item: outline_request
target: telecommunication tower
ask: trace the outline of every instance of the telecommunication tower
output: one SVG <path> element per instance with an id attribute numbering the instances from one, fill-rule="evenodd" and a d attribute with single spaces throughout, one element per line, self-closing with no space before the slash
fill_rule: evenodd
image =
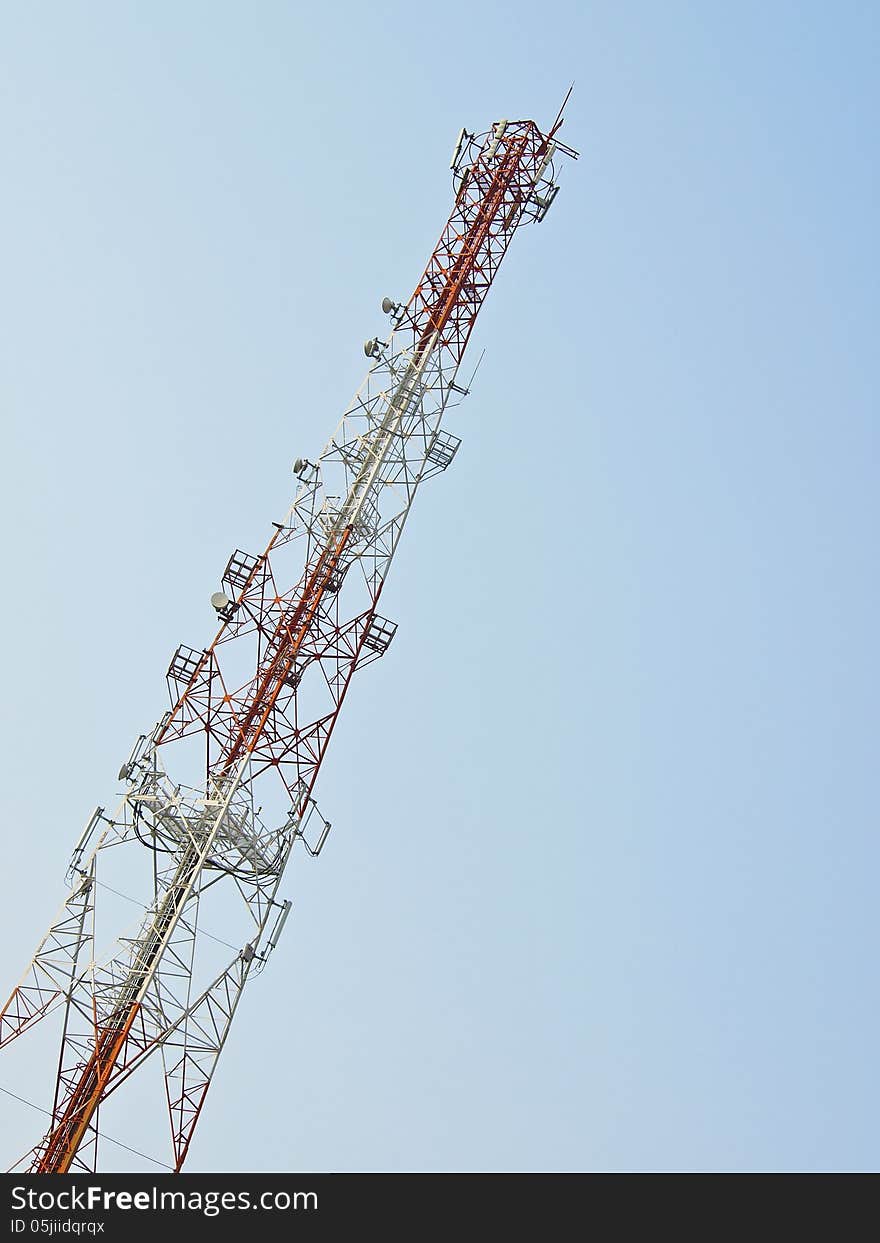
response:
<path id="1" fill-rule="evenodd" d="M 543 220 L 556 196 L 558 161 L 578 154 L 558 139 L 565 104 L 546 134 L 532 121 L 501 120 L 481 135 L 460 131 L 451 160 L 455 204 L 409 302 L 382 301 L 389 330 L 365 343 L 369 373 L 318 459 L 295 461 L 298 488 L 290 510 L 260 553 L 232 552 L 212 602 L 220 626 L 207 648 L 177 647 L 166 673 L 171 706 L 152 731 L 139 737 L 117 776 L 124 793 L 113 811 L 97 806 L 75 846 L 67 874 L 71 889 L 0 1015 L 0 1047 L 54 1013 L 59 1017 L 60 1041 L 48 1132 L 14 1167 L 38 1173 L 93 1172 L 97 1169 L 100 1106 L 154 1055 L 161 1059 L 175 1170 L 181 1170 L 246 982 L 265 968 L 292 908 L 279 891 L 293 849 L 319 855 L 331 827 L 316 805 L 315 781 L 354 674 L 386 653 L 397 626 L 378 612 L 383 585 L 419 486 L 449 467 L 461 442 L 442 427 L 444 413 L 468 392 L 458 379 L 463 356 L 480 309 L 515 232 L 526 222 Z M 126 928 L 124 902 L 135 887 L 143 898 L 135 922 Z"/>

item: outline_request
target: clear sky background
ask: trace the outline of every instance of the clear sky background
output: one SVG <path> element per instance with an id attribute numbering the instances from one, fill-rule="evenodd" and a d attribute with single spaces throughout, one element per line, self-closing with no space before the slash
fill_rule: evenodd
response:
<path id="1" fill-rule="evenodd" d="M 0 1 L 0 409 L 2 413 L 2 834 L 6 883 L 0 911 L 0 992 L 11 990 L 62 897 L 68 854 L 92 806 L 113 800 L 119 763 L 165 707 L 164 669 L 179 641 L 201 647 L 214 633 L 209 598 L 232 548 L 259 548 L 292 497 L 291 460 L 320 451 L 366 367 L 360 343 L 382 329 L 381 296 L 409 296 L 451 206 L 448 161 L 458 127 L 482 130 L 502 116 L 550 121 L 573 79 L 564 137 L 581 150 L 546 221 L 517 236 L 472 342 L 487 351 L 472 397 L 448 419 L 464 443 L 453 467 L 420 496 L 382 603 L 400 627 L 390 654 L 356 681 L 317 791 L 335 829 L 319 862 L 298 858 L 285 885 L 295 911 L 269 968 L 247 991 L 194 1142 L 188 1170 L 877 1169 L 877 1003 L 878 469 L 877 455 L 879 9 L 872 3 L 342 3 L 13 3 Z M 0 1085 L 46 1107 L 54 1074 L 53 1045 L 36 1032 L 0 1056 Z M 153 1090 L 132 1080 L 106 1131 L 164 1161 L 169 1151 Z M 0 1099 L 0 1154 L 7 1165 L 43 1133 L 38 1112 Z M 107 1146 L 106 1169 L 148 1168 L 139 1158 Z"/>

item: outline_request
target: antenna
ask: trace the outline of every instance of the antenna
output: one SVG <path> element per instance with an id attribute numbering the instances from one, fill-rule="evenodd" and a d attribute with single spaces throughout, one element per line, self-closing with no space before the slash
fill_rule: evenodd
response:
<path id="1" fill-rule="evenodd" d="M 458 180 L 454 202 L 425 268 L 405 305 L 383 298 L 382 311 L 393 316 L 388 341 L 372 338 L 363 345 L 370 369 L 316 462 L 298 456 L 292 469 L 300 482 L 284 522 L 274 523 L 261 553 L 233 550 L 210 604 L 223 623 L 208 647 L 179 644 L 166 671 L 169 708 L 137 741 L 119 775 L 127 790 L 110 815 L 98 807 L 77 839 L 70 892 L 0 1014 L 0 1046 L 57 1017 L 60 1046 L 47 1069 L 48 1131 L 19 1163 L 33 1173 L 91 1173 L 97 1168 L 100 1106 L 159 1049 L 160 1100 L 170 1122 L 170 1161 L 176 1172 L 184 1165 L 243 991 L 277 945 L 292 905 L 281 893 L 297 838 L 318 858 L 332 825 L 317 809 L 314 793 L 345 700 L 366 666 L 386 655 L 398 626 L 377 610 L 409 512 L 422 488 L 452 465 L 459 442 L 443 425 L 468 344 L 492 282 L 522 224 L 542 219 L 559 186 L 535 188 L 553 158 L 577 153 L 555 140 L 570 89 L 549 132 L 532 121 L 500 120 L 479 137 L 462 130 L 455 141 L 454 168 L 466 150 L 475 174 Z M 255 413 L 250 428 L 261 443 L 267 491 L 284 449 L 270 439 L 271 427 Z M 141 908 L 134 931 L 117 927 L 107 891 L 134 897 Z M 253 1057 L 254 1075 L 278 1091 L 282 1070 Z M 122 674 L 106 688 L 107 699 L 130 691 Z M 129 1123 L 151 1094 L 144 1079 Z M 174 505 L 173 487 L 161 489 L 162 504 Z M 218 505 L 210 518 L 219 527 L 226 512 Z M 376 780 L 372 797 L 393 786 Z M 382 812 L 365 801 L 363 816 Z M 88 846 L 87 870 L 78 870 Z"/>

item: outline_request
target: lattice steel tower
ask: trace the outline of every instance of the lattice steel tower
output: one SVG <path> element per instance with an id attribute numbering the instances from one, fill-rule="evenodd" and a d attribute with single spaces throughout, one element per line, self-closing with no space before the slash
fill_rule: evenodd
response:
<path id="1" fill-rule="evenodd" d="M 558 139 L 562 109 L 546 135 L 532 121 L 500 121 L 481 136 L 460 131 L 452 161 L 455 202 L 441 237 L 408 303 L 382 302 L 390 331 L 364 345 L 371 368 L 318 461 L 298 460 L 293 469 L 300 483 L 292 506 L 261 554 L 232 553 L 212 601 L 220 626 L 209 647 L 178 647 L 167 671 L 171 707 L 151 732 L 139 738 L 118 775 L 125 791 L 114 812 L 97 807 L 75 847 L 69 868 L 70 893 L 0 1015 L 0 1045 L 7 1044 L 55 1011 L 60 1017 L 61 1037 L 49 1131 L 15 1168 L 48 1173 L 96 1170 L 100 1105 L 154 1053 L 162 1059 L 175 1169 L 181 1169 L 245 983 L 266 966 L 292 905 L 278 896 L 286 865 L 296 844 L 317 856 L 330 828 L 314 802 L 315 780 L 352 677 L 387 650 L 397 627 L 377 612 L 383 585 L 418 488 L 451 464 L 460 441 L 442 428 L 443 413 L 466 393 L 458 370 L 480 308 L 517 228 L 544 217 L 557 194 L 556 164 L 577 154 Z M 136 887 L 143 900 L 135 923 L 126 929 L 122 894 Z M 224 946 L 205 930 L 222 928 L 224 941 L 241 947 L 230 963 Z"/>

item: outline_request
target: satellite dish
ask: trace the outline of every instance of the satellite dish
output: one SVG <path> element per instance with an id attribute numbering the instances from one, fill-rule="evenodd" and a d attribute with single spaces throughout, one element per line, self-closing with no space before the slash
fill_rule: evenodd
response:
<path id="1" fill-rule="evenodd" d="M 384 314 L 389 314 L 396 309 L 396 303 L 390 298 L 386 296 L 382 299 L 381 308 Z"/>
<path id="2" fill-rule="evenodd" d="M 229 599 L 223 592 L 219 591 L 211 594 L 211 603 L 214 609 L 219 613 L 221 613 L 229 608 L 232 602 Z"/>
<path id="3" fill-rule="evenodd" d="M 365 341 L 364 346 L 364 352 L 367 357 L 370 358 L 374 357 L 378 352 L 378 342 L 376 338 Z"/>
<path id="4" fill-rule="evenodd" d="M 307 464 L 303 459 L 297 458 L 294 463 L 293 468 L 293 473 L 298 476 L 305 466 Z"/>

